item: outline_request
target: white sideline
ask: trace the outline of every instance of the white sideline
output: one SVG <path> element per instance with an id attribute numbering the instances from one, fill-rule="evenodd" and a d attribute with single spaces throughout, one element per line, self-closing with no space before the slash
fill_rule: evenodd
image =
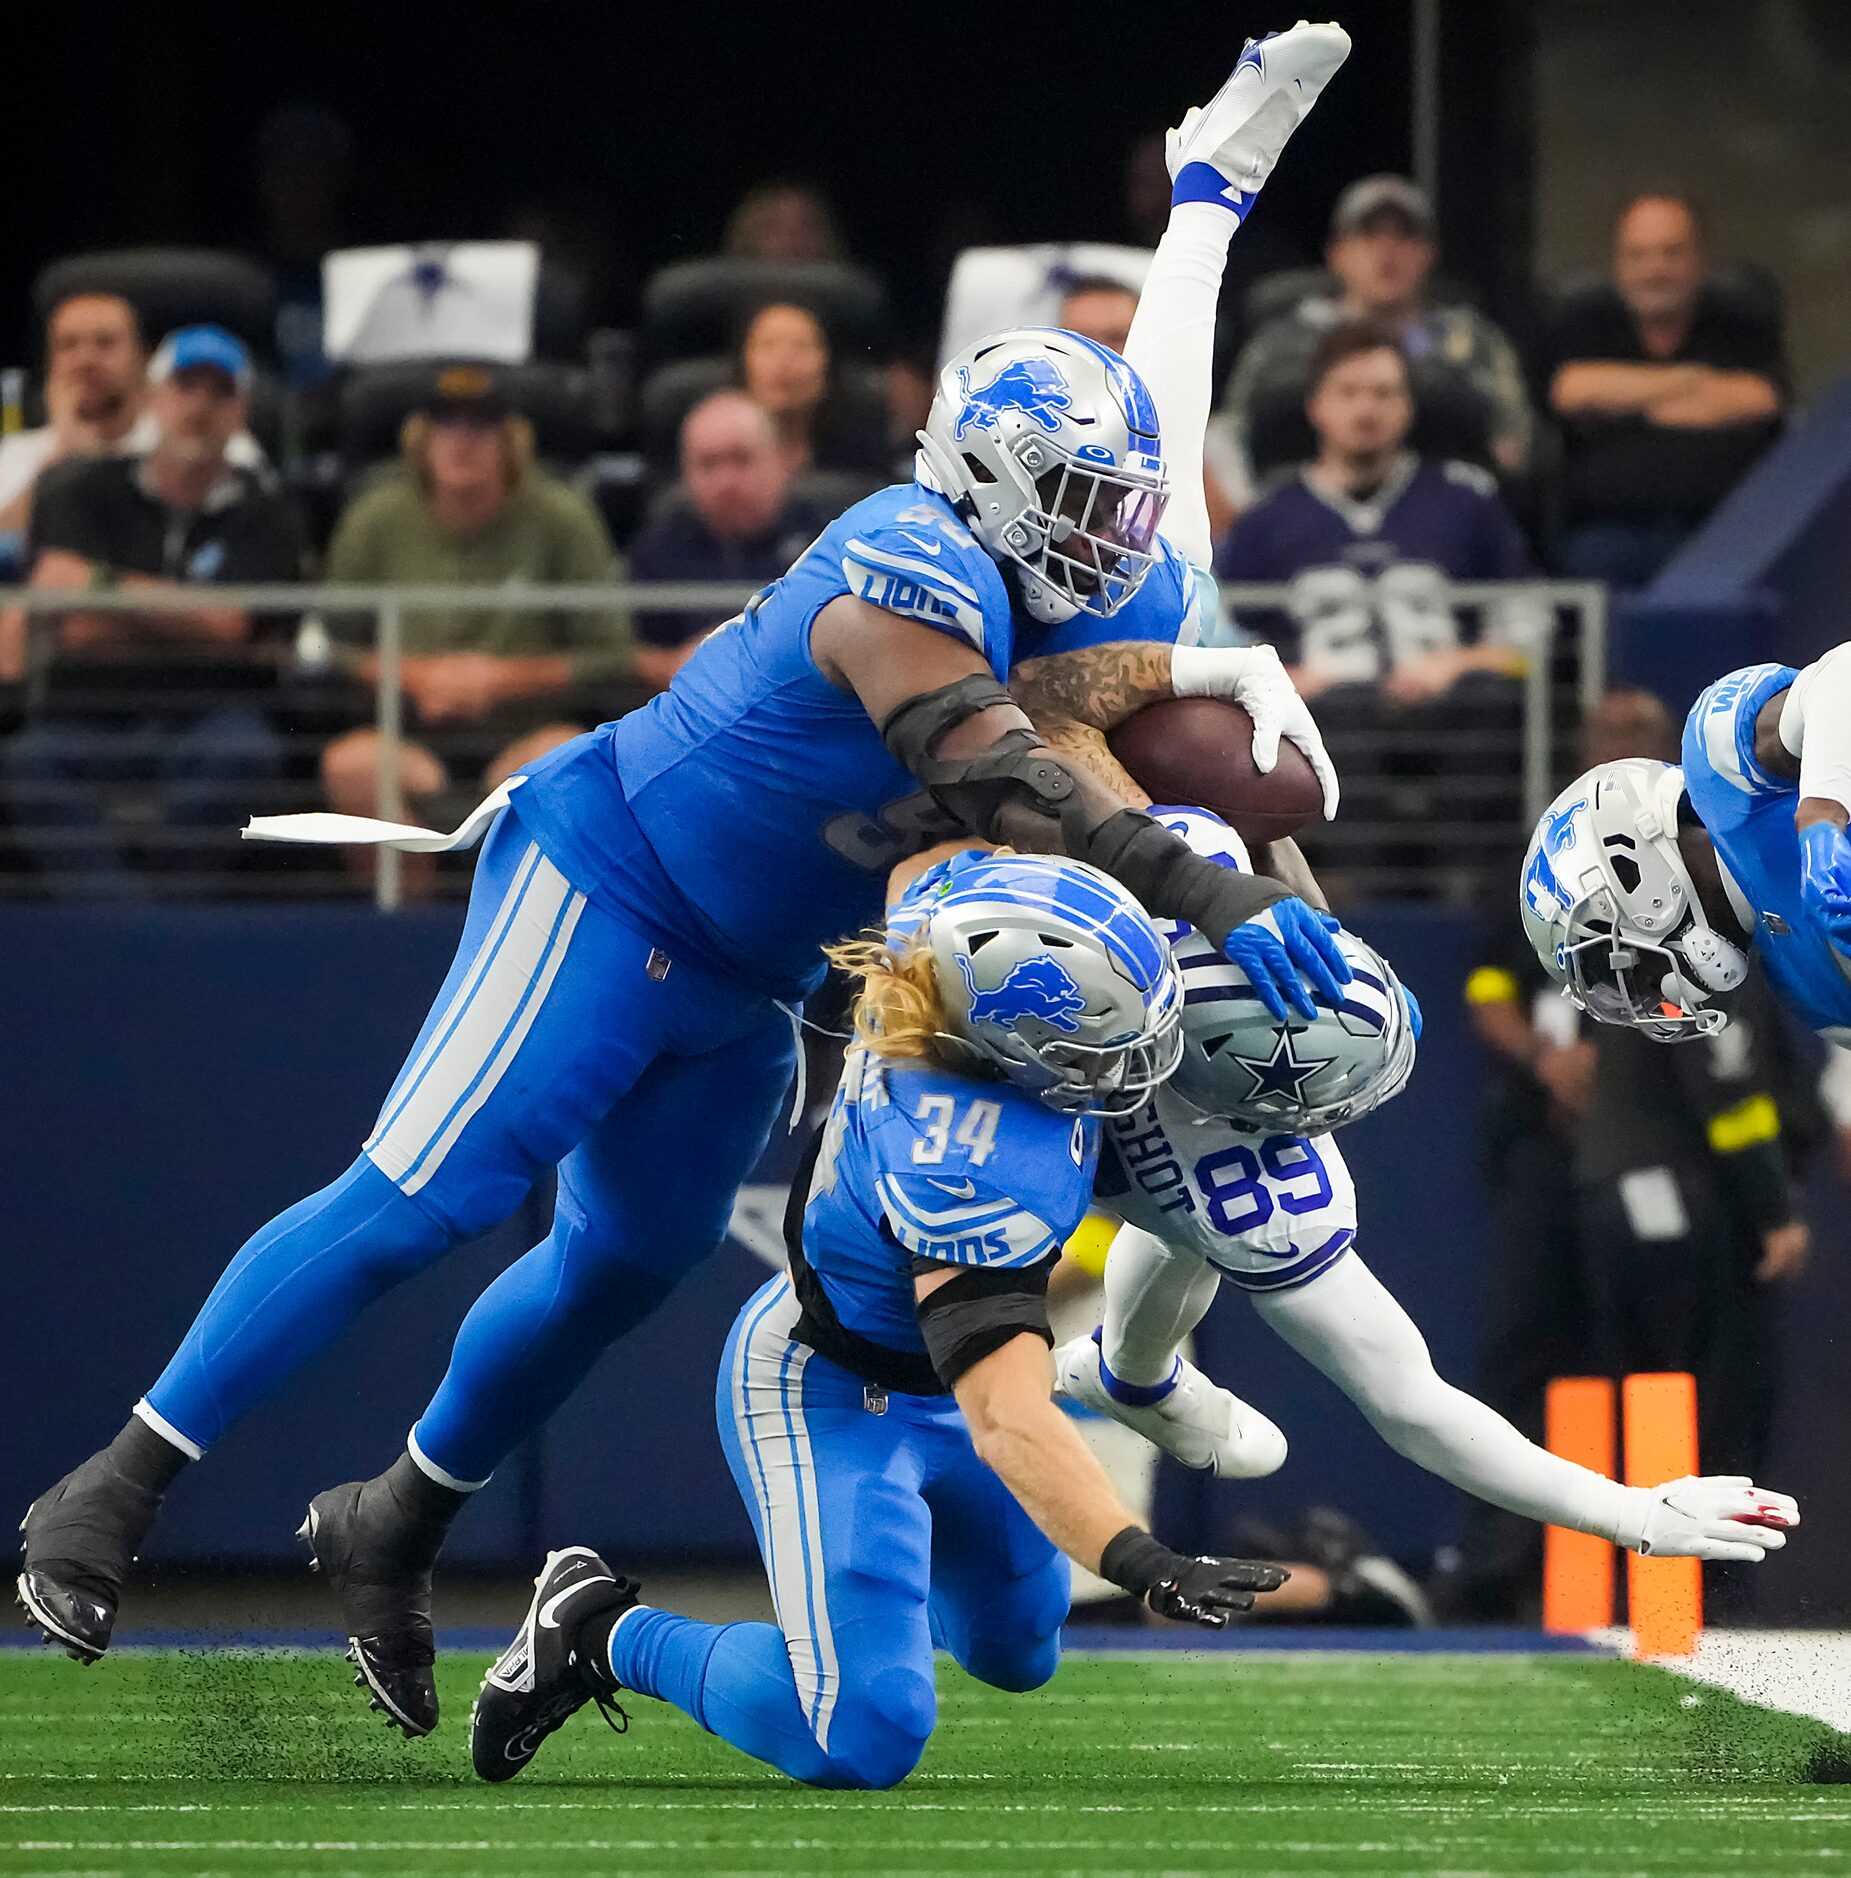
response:
<path id="1" fill-rule="evenodd" d="M 1721 1687 L 1753 1704 L 1822 1721 L 1843 1732 L 1851 1733 L 1851 1633 L 1808 1630 L 1704 1629 L 1694 1656 L 1647 1659 L 1700 1683 Z M 1627 1630 L 1594 1632 L 1594 1639 L 1625 1652 L 1630 1642 Z"/>

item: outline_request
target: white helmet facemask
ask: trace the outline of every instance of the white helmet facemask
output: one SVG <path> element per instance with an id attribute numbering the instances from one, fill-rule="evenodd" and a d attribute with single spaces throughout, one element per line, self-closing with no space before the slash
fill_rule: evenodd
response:
<path id="1" fill-rule="evenodd" d="M 1022 603 L 1032 617 L 1053 624 L 1082 612 L 1109 617 L 1128 601 L 1161 555 L 1156 533 L 1169 495 L 1155 406 L 1141 378 L 1118 354 L 1076 334 L 1053 329 L 1021 329 L 984 338 L 954 357 L 943 370 L 926 428 L 919 433 L 919 481 L 949 497 L 990 555 L 1017 570 Z"/>

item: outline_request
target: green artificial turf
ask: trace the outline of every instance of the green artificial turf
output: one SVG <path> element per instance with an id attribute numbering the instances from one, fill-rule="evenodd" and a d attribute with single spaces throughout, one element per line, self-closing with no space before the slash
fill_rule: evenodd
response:
<path id="1" fill-rule="evenodd" d="M 808 1791 L 752 1764 L 657 1703 L 634 1701 L 631 1732 L 618 1739 L 588 1710 L 549 1743 L 529 1773 L 503 1788 L 476 1784 L 467 1768 L 466 1713 L 483 1660 L 451 1657 L 442 1667 L 445 1722 L 434 1738 L 406 1744 L 365 1710 L 334 1655 L 119 1654 L 86 1672 L 64 1659 L 6 1652 L 0 1660 L 0 1872 L 247 1873 L 929 1872 L 1082 1871 L 1705 1873 L 1789 1873 L 1851 1862 L 1851 1742 L 1818 1724 L 1769 1713 L 1657 1671 L 1606 1660 L 1485 1656 L 1172 1655 L 1070 1660 L 1044 1692 L 1006 1697 L 942 1669 L 940 1729 L 913 1779 L 887 1795 Z"/>

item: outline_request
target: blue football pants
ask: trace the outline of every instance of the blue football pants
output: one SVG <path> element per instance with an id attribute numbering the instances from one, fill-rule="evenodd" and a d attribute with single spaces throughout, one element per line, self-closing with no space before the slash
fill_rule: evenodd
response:
<path id="1" fill-rule="evenodd" d="M 723 1447 L 758 1534 L 779 1622 L 710 1625 L 651 1608 L 626 1616 L 612 1636 L 612 1670 L 624 1687 L 674 1703 L 712 1733 L 797 1779 L 828 1788 L 889 1788 L 915 1768 L 935 1723 L 934 1644 L 980 1681 L 1012 1692 L 1039 1688 L 1056 1669 L 1071 1585 L 1067 1563 L 978 1456 L 952 1399 L 891 1394 L 873 1406 L 862 1381 L 790 1338 L 799 1310 L 786 1276 L 761 1287 L 736 1321 L 722 1360 L 715 1402 Z"/>
<path id="2" fill-rule="evenodd" d="M 233 1258 L 146 1402 L 180 1436 L 203 1448 L 387 1289 L 510 1215 L 542 1173 L 558 1166 L 558 1198 L 550 1234 L 487 1287 L 460 1329 L 447 1376 L 412 1434 L 419 1457 L 458 1485 L 476 1485 L 571 1393 L 609 1342 L 638 1323 L 724 1235 L 734 1194 L 763 1150 L 794 1065 L 793 1023 L 781 1006 L 735 982 L 659 953 L 645 936 L 570 885 L 506 810 L 487 834 L 455 963 L 359 1157 L 338 1180 L 263 1226 Z"/>

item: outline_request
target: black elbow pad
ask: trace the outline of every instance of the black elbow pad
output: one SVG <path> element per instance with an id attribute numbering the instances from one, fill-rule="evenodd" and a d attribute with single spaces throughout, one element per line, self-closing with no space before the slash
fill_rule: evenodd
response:
<path id="1" fill-rule="evenodd" d="M 1185 922 L 1200 931 L 1220 950 L 1235 929 L 1268 907 L 1292 896 L 1291 890 L 1278 881 L 1235 871 L 1196 853 L 1185 840 L 1140 811 L 1125 809 L 1093 829 L 1083 848 L 1069 847 L 1069 852 L 1111 874 L 1154 915 Z"/>
<path id="2" fill-rule="evenodd" d="M 916 1313 L 932 1365 L 948 1389 L 981 1360 L 1023 1333 L 1039 1336 L 1051 1349 L 1054 1341 L 1047 1314 L 1046 1290 L 1053 1259 L 1027 1269 L 975 1268 L 962 1271 L 917 1302 Z M 914 1275 L 946 1269 L 942 1262 L 916 1258 L 913 1264 Z"/>

